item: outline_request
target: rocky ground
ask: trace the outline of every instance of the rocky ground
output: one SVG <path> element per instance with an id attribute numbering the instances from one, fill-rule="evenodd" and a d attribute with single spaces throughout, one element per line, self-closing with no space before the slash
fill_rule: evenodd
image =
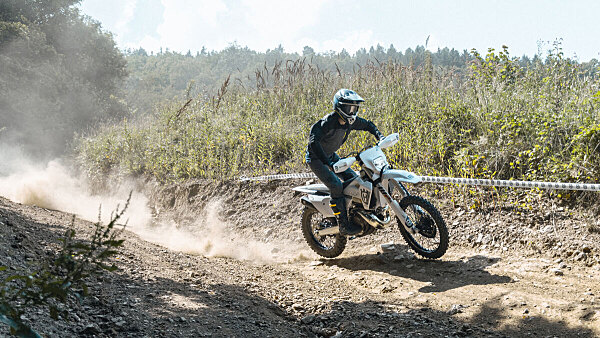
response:
<path id="1" fill-rule="evenodd" d="M 519 204 L 491 201 L 474 211 L 447 198 L 428 196 L 440 209 L 450 228 L 450 248 L 445 256 L 435 261 L 419 259 L 404 245 L 397 230 L 391 229 L 349 242 L 346 251 L 337 259 L 321 259 L 307 249 L 299 228 L 301 205 L 290 187 L 303 181 L 256 183 L 198 181 L 164 188 L 148 186 L 147 191 L 153 206 L 154 224 L 145 228 L 131 228 L 124 233 L 126 240 L 116 261 L 121 270 L 90 279 L 90 295 L 80 303 L 73 300 L 66 304 L 69 320 L 52 321 L 46 308 L 32 309 L 25 318 L 36 330 L 49 337 L 101 336 L 159 337 L 237 336 L 274 337 L 291 336 L 388 337 L 504 337 L 527 336 L 552 337 L 593 337 L 600 334 L 597 296 L 600 292 L 600 246 L 597 220 L 588 214 L 540 200 Z M 0 197 L 0 265 L 26 270 L 41 257 L 51 257 L 57 248 L 58 239 L 71 224 L 72 216 L 58 211 L 17 204 Z M 81 236 L 90 231 L 90 222 L 76 220 L 73 226 Z M 0 336 L 9 333 L 5 326 L 0 326 Z"/>

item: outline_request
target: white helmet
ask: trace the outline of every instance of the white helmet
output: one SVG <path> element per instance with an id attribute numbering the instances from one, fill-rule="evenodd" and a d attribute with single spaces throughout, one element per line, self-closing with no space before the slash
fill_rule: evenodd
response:
<path id="1" fill-rule="evenodd" d="M 341 89 L 334 95 L 333 102 L 333 107 L 335 112 L 337 112 L 344 121 L 350 124 L 353 124 L 355 120 L 359 110 L 359 106 L 361 102 L 364 102 L 364 99 L 355 92 L 351 90 L 347 89 Z"/>

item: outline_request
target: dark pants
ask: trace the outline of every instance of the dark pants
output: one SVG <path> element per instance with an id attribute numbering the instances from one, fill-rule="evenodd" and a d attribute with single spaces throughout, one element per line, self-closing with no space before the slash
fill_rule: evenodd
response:
<path id="1" fill-rule="evenodd" d="M 350 168 L 343 172 L 338 174 L 336 174 L 325 164 L 320 160 L 318 159 L 309 159 L 307 162 L 311 169 L 320 180 L 329 188 L 332 199 L 340 198 L 344 197 L 343 192 L 343 187 L 342 182 L 340 178 L 345 181 L 353 178 L 357 176 L 355 172 Z M 340 161 L 340 157 L 335 153 L 329 158 L 334 162 Z"/>

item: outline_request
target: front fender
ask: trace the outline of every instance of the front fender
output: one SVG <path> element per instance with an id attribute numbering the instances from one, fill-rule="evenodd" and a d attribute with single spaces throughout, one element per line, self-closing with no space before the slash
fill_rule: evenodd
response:
<path id="1" fill-rule="evenodd" d="M 391 169 L 385 171 L 382 175 L 382 180 L 386 181 L 392 179 L 393 179 L 399 182 L 404 182 L 414 184 L 422 182 L 422 177 L 414 173 L 405 170 Z"/>

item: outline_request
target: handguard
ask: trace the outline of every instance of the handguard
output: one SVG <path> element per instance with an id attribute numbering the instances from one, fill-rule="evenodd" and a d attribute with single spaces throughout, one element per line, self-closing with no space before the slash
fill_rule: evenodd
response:
<path id="1" fill-rule="evenodd" d="M 336 173 L 340 173 L 345 171 L 351 167 L 356 161 L 356 157 L 349 157 L 340 160 L 333 165 L 334 172 Z"/>

